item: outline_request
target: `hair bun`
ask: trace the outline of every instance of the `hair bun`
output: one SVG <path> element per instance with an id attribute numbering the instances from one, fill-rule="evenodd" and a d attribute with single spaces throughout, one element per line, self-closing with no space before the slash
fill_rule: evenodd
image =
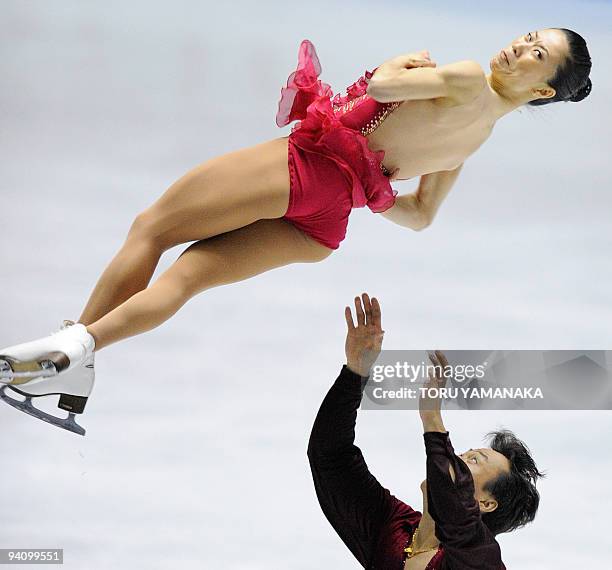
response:
<path id="1" fill-rule="evenodd" d="M 576 92 L 571 96 L 569 100 L 573 102 L 577 102 L 582 100 L 586 98 L 590 94 L 592 86 L 591 78 L 587 78 L 586 83 Z"/>

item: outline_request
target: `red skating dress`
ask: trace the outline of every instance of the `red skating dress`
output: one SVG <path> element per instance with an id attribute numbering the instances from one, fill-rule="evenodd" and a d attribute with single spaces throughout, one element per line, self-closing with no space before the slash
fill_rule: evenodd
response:
<path id="1" fill-rule="evenodd" d="M 345 237 L 350 213 L 353 208 L 369 207 L 372 212 L 383 212 L 394 204 L 397 192 L 391 188 L 389 177 L 391 173 L 383 166 L 384 150 L 372 151 L 368 146 L 367 136 L 402 102 L 380 103 L 366 94 L 367 82 L 377 68 L 367 72 L 348 88 L 346 96 L 334 95 L 329 85 L 318 79 L 321 68 L 313 43 L 305 39 L 300 44 L 297 69 L 289 76 L 286 87 L 282 88 L 275 124 L 281 127 L 295 120 L 300 120 L 292 128 L 289 138 L 290 199 L 288 209 L 283 217 L 327 248 L 336 249 Z"/>

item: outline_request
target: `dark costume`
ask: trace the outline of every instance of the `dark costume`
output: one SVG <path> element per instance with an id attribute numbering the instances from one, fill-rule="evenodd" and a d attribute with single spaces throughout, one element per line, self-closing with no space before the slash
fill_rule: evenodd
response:
<path id="1" fill-rule="evenodd" d="M 313 426 L 308 448 L 308 454 L 317 496 L 325 516 L 362 566 L 369 570 L 403 570 L 406 558 L 405 548 L 409 546 L 422 515 L 394 496 L 378 482 L 368 469 L 360 449 L 354 444 L 356 416 L 367 379 L 355 374 L 344 364 L 339 376 L 324 399 Z M 427 480 L 428 508 L 436 526 L 436 535 L 441 544 L 426 570 L 505 570 L 499 546 L 493 535 L 482 521 L 478 504 L 474 498 L 474 482 L 468 467 L 454 452 L 447 432 L 426 432 L 424 436 L 427 459 Z M 455 482 L 450 478 L 449 465 L 454 468 Z"/>

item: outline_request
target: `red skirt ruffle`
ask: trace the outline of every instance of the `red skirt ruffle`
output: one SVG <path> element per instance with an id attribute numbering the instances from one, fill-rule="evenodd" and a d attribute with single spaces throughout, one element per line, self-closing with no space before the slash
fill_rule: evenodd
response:
<path id="1" fill-rule="evenodd" d="M 334 111 L 334 106 L 343 105 L 356 98 L 366 94 L 367 82 L 374 72 L 368 71 L 347 89 L 347 94 L 342 97 L 339 93 L 334 96 L 330 85 L 320 80 L 321 66 L 313 44 L 305 38 L 299 48 L 297 69 L 288 78 L 286 87 L 281 88 L 281 96 L 276 117 L 277 126 L 282 127 L 296 120 L 300 121 L 292 127 L 290 136 L 295 145 L 306 151 L 321 154 L 333 160 L 345 174 L 351 186 L 353 208 L 367 207 L 374 213 L 385 211 L 394 204 L 397 191 L 392 189 L 389 179 L 382 171 L 381 164 L 384 159 L 384 150 L 373 151 L 369 148 L 367 139 L 359 130 L 347 127 Z"/>

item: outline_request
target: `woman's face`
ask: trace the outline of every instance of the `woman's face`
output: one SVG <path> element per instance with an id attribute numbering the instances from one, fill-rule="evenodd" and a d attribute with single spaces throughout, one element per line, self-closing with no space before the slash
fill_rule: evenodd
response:
<path id="1" fill-rule="evenodd" d="M 569 53 L 569 46 L 564 32 L 557 29 L 543 29 L 529 32 L 515 39 L 490 60 L 490 68 L 495 81 L 506 89 L 518 96 L 525 95 L 531 100 L 544 96 L 554 96 L 555 92 L 547 83 L 555 74 L 558 65 L 564 62 Z"/>

